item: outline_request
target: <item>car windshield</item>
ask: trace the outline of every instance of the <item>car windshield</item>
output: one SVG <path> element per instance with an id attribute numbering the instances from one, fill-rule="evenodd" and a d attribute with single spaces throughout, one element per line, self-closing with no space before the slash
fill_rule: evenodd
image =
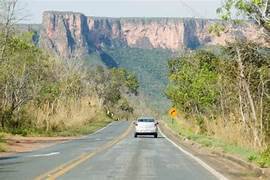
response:
<path id="1" fill-rule="evenodd" d="M 139 119 L 138 122 L 154 122 L 154 119 Z"/>

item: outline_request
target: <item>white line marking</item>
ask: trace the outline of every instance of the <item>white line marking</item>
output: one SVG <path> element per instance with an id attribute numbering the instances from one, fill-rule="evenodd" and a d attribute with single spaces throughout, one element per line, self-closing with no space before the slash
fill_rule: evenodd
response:
<path id="1" fill-rule="evenodd" d="M 104 127 L 98 130 L 93 133 L 86 135 L 79 137 L 81 138 L 76 139 L 72 139 L 59 143 L 55 144 L 54 146 L 58 144 L 64 144 L 70 142 L 75 141 L 79 139 L 86 139 L 91 136 L 98 133 L 107 128 L 116 122 L 114 121 L 111 122 Z"/>
<path id="2" fill-rule="evenodd" d="M 116 122 L 114 121 L 108 124 L 104 127 L 91 134 L 90 135 L 93 135 L 98 133 L 110 126 L 114 123 Z M 89 136 L 89 135 L 88 135 L 88 136 Z"/>
<path id="3" fill-rule="evenodd" d="M 166 136 L 160 129 L 159 127 L 159 131 L 163 137 L 171 143 L 181 151 L 185 154 L 187 155 L 198 162 L 198 163 L 210 172 L 219 179 L 222 180 L 228 180 L 228 178 L 227 178 L 217 171 L 211 167 L 203 161 L 189 152 L 185 150 L 178 145 Z"/>
<path id="4" fill-rule="evenodd" d="M 114 123 L 116 122 L 114 121 L 112 122 L 111 122 L 104 127 L 90 134 L 86 135 L 83 136 L 78 139 L 85 139 L 89 137 L 102 131 L 110 126 Z M 72 141 L 74 140 L 69 140 Z"/>
<path id="5" fill-rule="evenodd" d="M 51 152 L 53 153 L 43 154 L 39 154 L 28 156 L 29 157 L 46 157 L 60 154 L 60 152 Z"/>

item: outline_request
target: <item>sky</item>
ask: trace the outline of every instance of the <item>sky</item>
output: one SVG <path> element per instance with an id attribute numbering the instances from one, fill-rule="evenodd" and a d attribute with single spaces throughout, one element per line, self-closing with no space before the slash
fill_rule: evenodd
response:
<path id="1" fill-rule="evenodd" d="M 217 18 L 216 13 L 216 9 L 221 6 L 222 2 L 221 0 L 20 0 L 20 6 L 24 9 L 27 19 L 23 20 L 23 23 L 42 23 L 42 13 L 47 10 L 69 11 L 80 12 L 88 16 L 116 17 L 188 17 L 211 18 Z"/>

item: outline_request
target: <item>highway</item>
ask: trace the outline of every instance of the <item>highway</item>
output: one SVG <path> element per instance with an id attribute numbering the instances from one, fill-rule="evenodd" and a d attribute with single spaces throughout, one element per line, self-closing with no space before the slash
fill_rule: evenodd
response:
<path id="1" fill-rule="evenodd" d="M 10 157 L 4 157 L 0 158 L 0 180 L 27 179 L 65 179 L 69 180 L 79 179 L 104 180 L 108 179 L 123 180 L 142 180 L 147 179 L 174 180 L 178 179 L 203 180 L 220 179 L 223 177 L 217 175 L 195 159 L 174 145 L 160 132 L 158 138 L 154 138 L 145 136 L 137 138 L 133 138 L 133 129 L 131 123 L 123 120 L 118 122 L 114 122 L 105 128 L 91 135 L 86 136 L 80 139 L 70 141 L 39 150 L 27 153 L 20 153 Z"/>

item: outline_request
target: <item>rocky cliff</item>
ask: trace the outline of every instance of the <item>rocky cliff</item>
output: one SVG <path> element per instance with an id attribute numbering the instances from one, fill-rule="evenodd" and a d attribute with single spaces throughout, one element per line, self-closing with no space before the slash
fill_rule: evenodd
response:
<path id="1" fill-rule="evenodd" d="M 234 34 L 251 39 L 257 39 L 259 32 L 251 24 L 239 27 L 230 26 L 231 31 L 218 37 L 214 35 L 209 34 L 208 30 L 210 25 L 216 22 L 215 20 L 184 18 L 107 18 L 87 17 L 80 13 L 66 12 L 51 12 L 44 12 L 43 19 L 40 43 L 41 47 L 54 52 L 63 57 L 81 56 L 92 52 L 93 51 L 99 51 L 104 46 L 113 48 L 118 47 L 154 48 L 158 48 L 169 49 L 173 51 L 184 48 L 194 49 L 202 45 L 209 45 L 224 44 L 232 38 Z"/>

